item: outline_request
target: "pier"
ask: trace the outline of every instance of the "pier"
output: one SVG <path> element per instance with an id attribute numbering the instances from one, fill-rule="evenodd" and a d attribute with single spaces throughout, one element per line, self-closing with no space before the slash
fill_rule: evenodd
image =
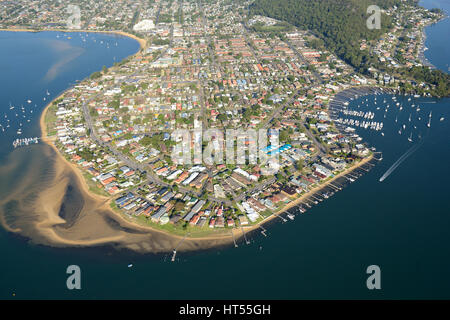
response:
<path id="1" fill-rule="evenodd" d="M 241 228 L 243 235 L 245 241 L 247 245 L 251 243 L 247 240 L 245 233 L 245 232 L 242 226 L 241 227 Z"/>
<path id="2" fill-rule="evenodd" d="M 267 236 L 266 232 L 267 230 L 261 226 L 260 225 L 261 233 L 264 237 L 268 237 Z"/>
<path id="3" fill-rule="evenodd" d="M 279 214 L 275 214 L 275 216 L 279 217 L 283 222 L 287 222 L 287 220 L 280 215 Z"/>
<path id="4" fill-rule="evenodd" d="M 330 181 L 329 185 L 337 191 L 339 191 L 343 189 L 341 188 L 336 186 L 332 183 Z"/>
<path id="5" fill-rule="evenodd" d="M 176 257 L 177 251 L 178 248 L 185 239 L 189 234 L 188 232 L 180 241 L 177 245 L 173 251 L 173 255 L 172 256 L 171 261 L 174 262 Z"/>
<path id="6" fill-rule="evenodd" d="M 22 138 L 14 140 L 12 144 L 14 148 L 22 147 L 23 146 L 27 146 L 31 144 L 38 144 L 40 139 L 41 138 L 35 137 L 31 137 L 33 138 Z"/>
<path id="7" fill-rule="evenodd" d="M 235 229 L 232 229 L 231 232 L 232 238 L 234 243 L 234 247 L 236 247 L 237 249 L 238 246 L 235 239 L 233 231 Z"/>

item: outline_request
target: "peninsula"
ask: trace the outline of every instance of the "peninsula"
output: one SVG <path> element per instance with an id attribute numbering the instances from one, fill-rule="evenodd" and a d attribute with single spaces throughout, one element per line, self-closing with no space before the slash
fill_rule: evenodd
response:
<path id="1" fill-rule="evenodd" d="M 30 3 L 19 13 L 16 2 L 0 2 L 0 29 L 20 31 L 60 30 L 69 38 L 72 32 L 114 32 L 137 39 L 141 45 L 140 51 L 111 67 L 100 70 L 67 90 L 47 106 L 41 117 L 42 137 L 74 170 L 92 196 L 102 201 L 124 221 L 135 224 L 142 230 L 157 230 L 181 239 L 226 239 L 230 242 L 258 228 L 265 232 L 263 224 L 273 219 L 295 219 L 287 210 L 296 207 L 301 214 L 341 190 L 344 184 L 337 181 L 353 182 L 376 163 L 381 154 L 363 142 L 351 127 L 337 123 L 332 109 L 358 96 L 384 92 L 425 96 L 449 95 L 448 76 L 431 69 L 420 60 L 423 43 L 423 27 L 444 17 L 441 12 L 427 10 L 410 1 L 383 1 L 383 15 L 389 17 L 389 25 L 370 39 L 351 39 L 355 53 L 350 55 L 323 38 L 321 31 L 296 22 L 283 10 L 269 10 L 268 1 L 234 1 L 220 0 L 204 2 L 191 0 L 133 1 L 116 2 L 81 0 L 81 28 L 68 31 L 60 17 L 66 16 L 64 3 Z M 179 163 L 173 158 L 178 141 L 174 134 L 177 130 L 207 132 L 225 132 L 239 130 L 248 133 L 264 130 L 278 142 L 262 147 L 247 135 L 242 139 L 247 161 L 241 164 L 225 162 L 207 163 L 193 157 L 192 163 Z M 265 164 L 251 161 L 254 150 L 268 158 L 278 157 L 277 170 L 272 174 L 263 173 Z M 370 114 L 365 114 L 360 126 L 380 132 L 384 123 L 371 121 Z M 225 142 L 215 136 L 209 141 L 200 141 L 202 153 L 210 143 L 225 150 Z M 377 60 L 364 64 L 368 52 Z M 279 5 L 289 9 L 290 1 L 279 1 Z M 188 145 L 196 143 L 194 134 Z M 238 150 L 239 142 L 231 147 Z M 44 10 L 46 15 L 35 14 Z M 299 5 L 310 1 L 297 1 Z"/>

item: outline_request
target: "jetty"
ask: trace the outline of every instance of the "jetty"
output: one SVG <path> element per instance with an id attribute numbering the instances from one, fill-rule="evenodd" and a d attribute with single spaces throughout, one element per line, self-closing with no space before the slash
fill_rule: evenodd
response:
<path id="1" fill-rule="evenodd" d="M 36 137 L 32 137 L 32 138 L 19 138 L 14 140 L 12 144 L 14 148 L 22 147 L 23 146 L 27 146 L 33 144 L 38 144 L 40 139 L 41 138 Z"/>
<path id="2" fill-rule="evenodd" d="M 177 251 L 178 248 L 185 239 L 189 234 L 188 232 L 180 241 L 175 248 L 174 247 L 173 254 L 171 260 L 173 262 L 174 262 L 176 257 Z"/>
<path id="3" fill-rule="evenodd" d="M 268 231 L 262 226 L 260 226 L 261 232 L 261 234 L 265 237 L 267 237 L 266 231 Z"/>
<path id="4" fill-rule="evenodd" d="M 235 239 L 233 231 L 233 230 L 232 228 L 231 233 L 234 244 L 234 245 L 237 249 L 238 246 Z"/>
<path id="5" fill-rule="evenodd" d="M 245 241 L 247 245 L 250 244 L 250 240 L 249 242 L 246 237 L 245 232 L 242 226 L 241 227 L 241 228 L 243 235 Z"/>

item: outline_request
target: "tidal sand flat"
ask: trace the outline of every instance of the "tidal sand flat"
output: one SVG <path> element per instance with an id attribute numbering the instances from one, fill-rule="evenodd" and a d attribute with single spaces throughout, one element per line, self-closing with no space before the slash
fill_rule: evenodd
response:
<path id="1" fill-rule="evenodd" d="M 166 234 L 162 232 L 138 226 L 125 220 L 112 211 L 107 200 L 90 194 L 82 178 L 53 148 L 44 144 L 18 149 L 10 154 L 6 163 L 0 169 L 1 176 L 6 178 L 1 180 L 0 186 L 3 196 L 0 202 L 1 221 L 4 227 L 11 232 L 16 232 L 30 239 L 35 243 L 56 246 L 92 246 L 108 244 L 118 248 L 125 248 L 141 252 L 165 252 L 173 250 L 179 243 L 179 249 L 186 251 L 204 249 L 229 243 L 230 239 L 212 238 L 197 240 L 187 239 L 181 242 L 179 237 Z"/>
<path id="2" fill-rule="evenodd" d="M 0 94 L 0 109 L 4 121 L 11 118 L 9 130 L 0 136 L 0 142 L 4 147 L 0 154 L 0 220 L 5 229 L 23 236 L 35 243 L 56 246 L 94 246 L 106 244 L 142 252 L 152 252 L 171 251 L 180 241 L 179 237 L 169 235 L 132 224 L 111 210 L 107 199 L 96 195 L 90 192 L 80 172 L 63 158 L 51 145 L 44 143 L 13 149 L 11 143 L 17 136 L 19 121 L 15 120 L 15 110 L 10 109 L 9 105 L 18 106 L 25 104 L 30 121 L 24 124 L 22 137 L 41 136 L 40 115 L 48 103 L 74 83 L 101 69 L 104 65 L 108 67 L 132 54 L 136 53 L 143 44 L 122 36 L 95 33 L 86 38 L 85 33 L 71 33 L 71 39 L 62 32 L 0 32 L 3 49 L 1 69 L 5 73 L 1 83 L 5 89 Z M 222 244 L 231 241 L 220 239 L 204 241 L 183 241 L 179 247 L 183 250 L 193 250 Z M 116 46 L 105 46 L 109 42 L 119 44 Z M 54 61 L 62 61 L 56 67 Z M 82 38 L 92 39 L 85 42 Z"/>

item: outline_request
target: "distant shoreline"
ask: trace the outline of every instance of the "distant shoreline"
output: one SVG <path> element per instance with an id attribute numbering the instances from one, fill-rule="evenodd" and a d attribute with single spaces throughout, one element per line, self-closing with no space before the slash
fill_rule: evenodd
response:
<path id="1" fill-rule="evenodd" d="M 130 38 L 137 41 L 142 49 L 146 49 L 147 42 L 145 39 L 141 38 L 129 33 L 122 31 L 113 31 L 91 30 L 83 30 L 61 29 L 50 29 L 38 30 L 23 28 L 13 28 L 15 29 L 2 28 L 0 31 L 13 32 L 30 32 L 34 33 L 45 32 L 53 32 L 76 33 L 78 32 L 83 33 L 93 33 L 114 34 L 119 35 Z"/>
<path id="2" fill-rule="evenodd" d="M 66 159 L 57 147 L 52 139 L 48 137 L 47 126 L 45 119 L 48 111 L 53 102 L 64 97 L 67 89 L 47 104 L 41 114 L 40 120 L 40 124 L 42 141 L 50 146 L 57 154 L 58 158 L 62 159 L 73 170 L 80 181 L 81 190 L 91 197 L 104 202 L 106 209 L 113 198 L 112 196 L 102 196 L 91 192 L 84 176 L 81 168 Z M 306 198 L 314 194 L 318 191 L 324 188 L 337 179 L 349 173 L 372 160 L 373 156 L 361 160 L 326 182 L 317 186 L 305 193 L 294 199 L 283 208 L 278 211 L 273 211 L 273 214 L 267 217 L 261 221 L 253 225 L 242 227 L 245 232 L 250 232 L 255 230 L 277 217 L 277 215 L 285 212 L 297 206 Z M 229 229 L 230 233 L 222 232 L 216 235 L 211 235 L 187 237 L 185 241 L 206 241 L 221 240 L 231 243 L 233 238 L 240 239 L 243 235 L 239 232 L 235 234 L 236 229 Z M 27 29 L 0 29 L 0 31 L 25 32 L 43 32 L 48 31 L 71 32 L 86 32 L 101 33 L 116 34 L 136 39 L 140 44 L 141 48 L 145 48 L 146 44 L 145 40 L 123 32 L 117 32 L 72 30 L 68 31 L 64 30 L 41 30 L 39 31 Z M 184 237 L 154 227 L 141 225 L 127 219 L 121 214 L 116 212 L 112 209 L 108 207 L 119 220 L 132 224 L 141 230 L 146 230 L 150 232 L 158 232 L 177 239 L 181 239 Z M 70 245 L 86 245 L 97 244 L 105 242 L 101 240 L 92 242 L 74 241 L 70 241 Z M 54 240 L 69 244 L 64 239 L 54 239 Z"/>
<path id="3" fill-rule="evenodd" d="M 442 18 L 436 21 L 423 26 L 422 31 L 422 36 L 420 48 L 419 47 L 418 57 L 420 61 L 423 65 L 437 70 L 438 68 L 428 60 L 425 55 L 425 48 L 430 49 L 426 47 L 427 34 L 426 33 L 426 28 L 430 27 L 441 22 L 449 17 L 445 11 L 443 17 Z"/>

